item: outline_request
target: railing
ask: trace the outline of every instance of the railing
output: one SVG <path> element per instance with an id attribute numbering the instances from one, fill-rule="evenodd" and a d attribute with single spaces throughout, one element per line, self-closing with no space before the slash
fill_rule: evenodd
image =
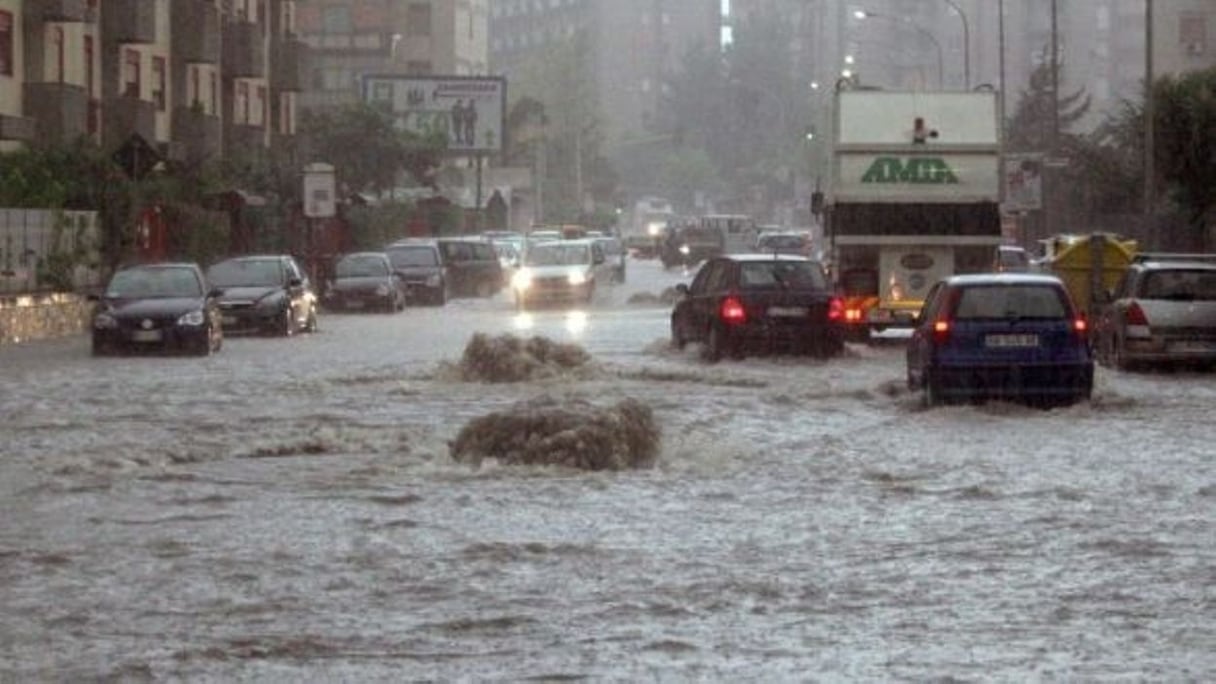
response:
<path id="1" fill-rule="evenodd" d="M 100 235 L 96 211 L 63 211 L 28 209 L 0 209 L 0 294 L 13 294 L 84 289 L 99 286 L 101 282 L 99 245 Z"/>

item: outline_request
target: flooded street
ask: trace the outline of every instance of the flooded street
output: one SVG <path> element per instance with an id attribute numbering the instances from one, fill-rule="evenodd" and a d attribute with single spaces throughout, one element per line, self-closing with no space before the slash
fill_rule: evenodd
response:
<path id="1" fill-rule="evenodd" d="M 582 314 L 546 310 L 519 316 L 506 296 L 386 315 L 326 315 L 319 333 L 290 339 L 230 338 L 212 358 L 90 358 L 87 337 L 0 349 L 0 681 L 188 679 L 279 681 L 361 681 L 525 679 L 789 680 L 793 679 L 1210 680 L 1216 673 L 1216 430 L 1216 375 L 1098 371 L 1093 402 L 1051 412 L 998 404 L 923 410 L 905 389 L 902 345 L 855 346 L 833 361 L 763 358 L 709 365 L 669 347 L 669 306 L 626 304 L 632 292 L 658 293 L 681 278 L 645 261 L 630 263 L 630 282 Z M 541 395 L 606 404 L 633 397 L 652 407 L 663 431 L 660 457 L 651 469 L 613 473 L 455 463 L 447 446 L 467 420 Z M 463 383 L 452 368 L 475 332 L 538 335 L 582 345 L 595 360 L 587 372 L 518 384 Z"/>

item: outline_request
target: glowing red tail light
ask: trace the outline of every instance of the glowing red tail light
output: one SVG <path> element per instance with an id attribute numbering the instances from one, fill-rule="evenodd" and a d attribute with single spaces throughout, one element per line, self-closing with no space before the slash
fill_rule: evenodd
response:
<path id="1" fill-rule="evenodd" d="M 723 300 L 720 309 L 720 317 L 724 322 L 734 324 L 740 324 L 746 322 L 746 312 L 742 302 L 736 296 L 730 296 Z"/>
<path id="2" fill-rule="evenodd" d="M 839 297 L 833 297 L 830 301 L 828 311 L 828 320 L 834 322 L 838 322 L 846 319 L 846 314 L 843 302 Z"/>
<path id="3" fill-rule="evenodd" d="M 1125 312 L 1125 321 L 1127 325 L 1144 326 L 1149 326 L 1147 318 L 1143 310 L 1137 302 L 1132 302 Z"/>
<path id="4" fill-rule="evenodd" d="M 939 343 L 943 343 L 948 340 L 951 326 L 949 320 L 936 320 L 933 325 L 933 337 L 935 342 Z"/>
<path id="5" fill-rule="evenodd" d="M 862 313 L 861 309 L 851 308 L 845 312 L 845 320 L 850 323 L 859 323 L 862 319 Z"/>
<path id="6" fill-rule="evenodd" d="M 1087 320 L 1083 317 L 1077 317 L 1073 323 L 1074 330 L 1079 336 L 1084 337 L 1087 335 L 1089 326 Z"/>

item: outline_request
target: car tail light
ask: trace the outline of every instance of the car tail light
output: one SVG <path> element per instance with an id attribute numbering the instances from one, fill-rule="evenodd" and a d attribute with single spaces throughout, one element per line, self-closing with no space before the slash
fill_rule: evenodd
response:
<path id="1" fill-rule="evenodd" d="M 1077 335 L 1083 338 L 1087 336 L 1089 327 L 1086 319 L 1082 316 L 1079 316 L 1073 320 L 1073 328 Z"/>
<path id="2" fill-rule="evenodd" d="M 746 322 L 746 313 L 742 302 L 736 296 L 729 296 L 723 300 L 720 309 L 720 317 L 724 322 L 734 324 L 740 324 Z"/>
<path id="3" fill-rule="evenodd" d="M 843 301 L 837 297 L 833 297 L 830 301 L 828 311 L 828 321 L 837 322 L 844 320 L 846 316 Z"/>
<path id="4" fill-rule="evenodd" d="M 1125 324 L 1133 326 L 1148 326 L 1149 324 L 1146 316 L 1143 310 L 1138 303 L 1133 301 L 1127 309 L 1125 313 Z"/>
<path id="5" fill-rule="evenodd" d="M 850 323 L 858 323 L 862 321 L 862 313 L 861 309 L 853 308 L 845 310 L 845 320 Z"/>
<path id="6" fill-rule="evenodd" d="M 949 320 L 936 320 L 933 325 L 933 338 L 936 343 L 940 344 L 948 341 L 951 326 Z"/>

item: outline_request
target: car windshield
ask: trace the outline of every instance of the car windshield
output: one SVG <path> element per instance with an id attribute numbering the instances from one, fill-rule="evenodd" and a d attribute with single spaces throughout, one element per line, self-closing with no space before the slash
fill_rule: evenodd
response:
<path id="1" fill-rule="evenodd" d="M 954 318 L 960 320 L 993 319 L 1060 319 L 1068 317 L 1068 310 L 1060 289 L 1050 285 L 1019 284 L 1015 285 L 995 285 L 973 286 L 962 288 L 961 295 L 954 312 Z"/>
<path id="2" fill-rule="evenodd" d="M 215 264 L 208 270 L 207 275 L 209 282 L 218 287 L 251 287 L 278 286 L 283 284 L 283 273 L 280 262 L 276 259 L 234 259 Z"/>
<path id="3" fill-rule="evenodd" d="M 1170 269 L 1147 273 L 1141 284 L 1141 298 L 1148 299 L 1201 300 L 1216 301 L 1216 271 L 1204 269 Z"/>
<path id="4" fill-rule="evenodd" d="M 417 246 L 415 247 L 400 247 L 389 250 L 388 255 L 392 264 L 395 268 L 414 267 L 425 267 L 436 266 L 440 263 L 437 250 L 429 246 Z"/>
<path id="5" fill-rule="evenodd" d="M 384 276 L 388 275 L 389 270 L 384 258 L 378 255 L 352 255 L 345 257 L 338 262 L 335 267 L 336 276 L 340 278 L 350 278 Z"/>
<path id="6" fill-rule="evenodd" d="M 778 287 L 792 287 L 802 289 L 823 289 L 827 287 L 825 275 L 818 263 L 804 261 L 769 261 L 764 262 L 749 262 L 741 265 L 740 282 L 743 287 L 755 288 Z"/>
<path id="7" fill-rule="evenodd" d="M 127 299 L 197 297 L 202 296 L 202 286 L 194 270 L 189 268 L 133 268 L 117 272 L 112 278 L 106 291 L 106 297 Z"/>
<path id="8" fill-rule="evenodd" d="M 527 266 L 564 266 L 589 264 L 591 260 L 589 247 L 585 245 L 575 245 L 556 243 L 546 243 L 533 246 L 528 252 L 526 262 Z"/>

